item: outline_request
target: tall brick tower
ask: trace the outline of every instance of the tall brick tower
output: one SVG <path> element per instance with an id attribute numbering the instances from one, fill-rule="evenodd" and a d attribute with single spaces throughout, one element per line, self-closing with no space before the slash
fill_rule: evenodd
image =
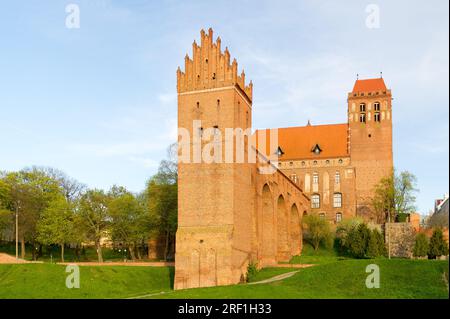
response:
<path id="1" fill-rule="evenodd" d="M 351 165 L 355 167 L 356 177 L 355 181 L 357 208 L 357 215 L 362 216 L 368 219 L 374 219 L 373 210 L 371 207 L 371 199 L 373 195 L 374 186 L 379 182 L 381 178 L 392 173 L 393 167 L 392 134 L 392 106 L 391 102 L 392 98 L 391 91 L 385 85 L 383 78 L 356 80 L 353 91 L 348 94 L 349 143 L 349 149 L 351 157 Z"/>
<path id="2" fill-rule="evenodd" d="M 236 60 L 230 61 L 230 54 L 227 48 L 222 53 L 220 37 L 214 43 L 212 28 L 207 32 L 201 30 L 201 44 L 193 43 L 193 58 L 185 57 L 185 70 L 177 69 L 178 115 L 178 128 L 189 132 L 190 140 L 179 141 L 181 147 L 190 151 L 190 162 L 179 162 L 178 217 L 177 243 L 175 260 L 176 266 L 174 288 L 179 289 L 239 283 L 245 273 L 251 252 L 251 233 L 248 228 L 252 221 L 254 189 L 251 174 L 252 166 L 248 163 L 225 163 L 225 128 L 250 128 L 252 116 L 252 83 L 246 86 L 244 71 L 238 76 L 238 66 Z M 207 163 L 199 157 L 199 146 L 215 159 Z M 204 148 L 212 140 L 217 142 L 222 141 L 220 148 L 212 150 Z"/>

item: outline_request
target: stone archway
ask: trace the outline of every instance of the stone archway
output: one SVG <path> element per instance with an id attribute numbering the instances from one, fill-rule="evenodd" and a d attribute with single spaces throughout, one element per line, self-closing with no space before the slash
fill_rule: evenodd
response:
<path id="1" fill-rule="evenodd" d="M 301 229 L 299 212 L 296 204 L 294 203 L 291 208 L 290 228 L 291 240 L 291 254 L 295 256 L 295 255 L 299 255 L 301 250 Z"/>
<path id="2" fill-rule="evenodd" d="M 275 226 L 274 219 L 274 211 L 272 194 L 268 185 L 264 184 L 262 191 L 262 221 L 261 225 L 262 229 L 261 242 L 261 266 L 264 266 L 276 263 Z"/>
<path id="3" fill-rule="evenodd" d="M 289 261 L 290 257 L 289 240 L 289 233 L 288 214 L 284 197 L 280 195 L 277 201 L 277 261 Z"/>

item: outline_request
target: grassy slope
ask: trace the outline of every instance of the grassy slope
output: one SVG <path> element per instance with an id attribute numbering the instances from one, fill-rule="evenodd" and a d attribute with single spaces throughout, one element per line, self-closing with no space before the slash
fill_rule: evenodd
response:
<path id="1" fill-rule="evenodd" d="M 448 270 L 448 261 L 441 261 L 425 260 L 421 261 L 411 260 L 392 260 L 381 259 L 377 260 L 346 260 L 319 265 L 310 268 L 302 269 L 296 275 L 282 281 L 267 284 L 250 286 L 242 285 L 196 289 L 177 291 L 163 295 L 154 296 L 154 298 L 268 298 L 356 298 L 362 299 L 367 298 L 448 298 L 448 292 L 443 280 L 443 273 Z M 365 285 L 365 280 L 368 275 L 365 271 L 366 265 L 374 263 L 380 266 L 381 287 L 377 289 L 368 289 Z"/>
<path id="2" fill-rule="evenodd" d="M 275 276 L 282 275 L 280 274 L 291 272 L 299 270 L 294 268 L 268 267 L 270 268 L 265 268 L 261 270 L 248 281 L 253 282 L 261 281 Z"/>
<path id="3" fill-rule="evenodd" d="M 0 298 L 124 298 L 139 295 L 172 290 L 173 267 L 132 267 L 120 266 L 90 267 L 80 266 L 80 289 L 68 289 L 65 285 L 66 278 L 69 274 L 65 272 L 65 266 L 50 264 L 20 264 L 18 265 L 0 265 Z"/>
<path id="4" fill-rule="evenodd" d="M 346 260 L 318 265 L 312 268 L 300 269 L 299 273 L 282 281 L 253 286 L 243 285 L 172 291 L 173 267 L 124 267 L 116 266 L 94 267 L 81 267 L 81 289 L 66 289 L 65 284 L 65 267 L 57 265 L 43 264 L 0 265 L 0 298 L 123 298 L 161 292 L 167 292 L 166 294 L 152 296 L 156 298 L 448 298 L 448 292 L 443 280 L 443 273 L 448 270 L 448 261 L 417 260 Z M 366 289 L 365 284 L 365 266 L 371 263 L 379 264 L 381 274 L 381 289 Z M 288 271 L 288 269 L 266 269 L 258 274 L 259 280 Z"/>
<path id="5" fill-rule="evenodd" d="M 294 256 L 290 262 L 294 264 L 323 264 L 343 260 L 348 258 L 339 256 L 337 252 L 333 249 L 332 250 L 328 250 L 321 248 L 315 251 L 311 245 L 305 243 L 303 247 L 302 254 L 301 256 Z"/>
<path id="6" fill-rule="evenodd" d="M 358 260 L 339 257 L 334 251 L 320 250 L 314 251 L 309 245 L 305 245 L 302 256 L 294 257 L 290 263 L 311 263 L 317 265 L 310 268 L 302 269 L 295 275 L 282 281 L 252 286 L 242 285 L 194 289 L 179 291 L 172 291 L 173 267 L 122 267 L 118 266 L 92 267 L 86 266 L 80 267 L 81 289 L 66 289 L 65 284 L 65 266 L 49 264 L 0 265 L 0 298 L 123 298 L 163 292 L 167 294 L 152 296 L 156 298 L 448 298 L 448 291 L 442 274 L 448 271 L 448 261 L 391 259 Z M 366 265 L 374 263 L 380 266 L 381 289 L 367 289 L 364 281 L 368 275 L 365 271 Z M 289 268 L 266 268 L 257 273 L 251 281 L 260 281 L 287 272 L 298 270 Z"/>

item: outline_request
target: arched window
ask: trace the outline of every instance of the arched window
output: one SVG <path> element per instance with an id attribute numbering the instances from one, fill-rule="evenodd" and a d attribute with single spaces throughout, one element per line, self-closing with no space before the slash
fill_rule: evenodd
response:
<path id="1" fill-rule="evenodd" d="M 319 182 L 319 174 L 317 173 L 313 173 L 313 184 L 318 184 Z"/>
<path id="2" fill-rule="evenodd" d="M 336 223 L 338 223 L 342 221 L 342 213 L 338 212 L 337 214 L 336 212 Z"/>
<path id="3" fill-rule="evenodd" d="M 361 103 L 360 106 L 360 112 L 366 112 L 366 107 L 365 103 Z"/>
<path id="4" fill-rule="evenodd" d="M 336 171 L 335 176 L 335 184 L 340 184 L 340 172 L 338 171 Z"/>
<path id="5" fill-rule="evenodd" d="M 333 207 L 338 208 L 342 207 L 342 194 L 340 193 L 335 193 L 333 197 Z"/>
<path id="6" fill-rule="evenodd" d="M 365 113 L 361 113 L 359 117 L 359 121 L 362 123 L 366 123 L 366 115 Z"/>
<path id="7" fill-rule="evenodd" d="M 381 117 L 380 119 L 380 113 L 379 112 L 375 112 L 374 115 L 374 121 L 376 122 L 380 122 Z"/>
<path id="8" fill-rule="evenodd" d="M 380 111 L 380 103 L 379 102 L 375 102 L 374 105 L 374 111 Z"/>
<path id="9" fill-rule="evenodd" d="M 298 178 L 296 174 L 292 174 L 290 177 L 293 182 L 297 184 L 298 182 Z"/>
<path id="10" fill-rule="evenodd" d="M 311 197 L 311 207 L 314 208 L 320 208 L 320 195 L 318 194 L 313 194 Z"/>

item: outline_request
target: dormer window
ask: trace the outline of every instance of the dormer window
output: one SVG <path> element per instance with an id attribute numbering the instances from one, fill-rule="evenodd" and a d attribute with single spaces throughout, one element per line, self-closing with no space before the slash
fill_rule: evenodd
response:
<path id="1" fill-rule="evenodd" d="M 276 152 L 277 157 L 278 156 L 282 156 L 284 153 L 284 151 L 280 148 L 282 147 L 278 147 L 277 151 Z"/>
<path id="2" fill-rule="evenodd" d="M 319 154 L 323 151 L 322 150 L 319 145 L 320 144 L 316 144 L 312 149 L 311 151 L 316 155 L 321 155 Z"/>

